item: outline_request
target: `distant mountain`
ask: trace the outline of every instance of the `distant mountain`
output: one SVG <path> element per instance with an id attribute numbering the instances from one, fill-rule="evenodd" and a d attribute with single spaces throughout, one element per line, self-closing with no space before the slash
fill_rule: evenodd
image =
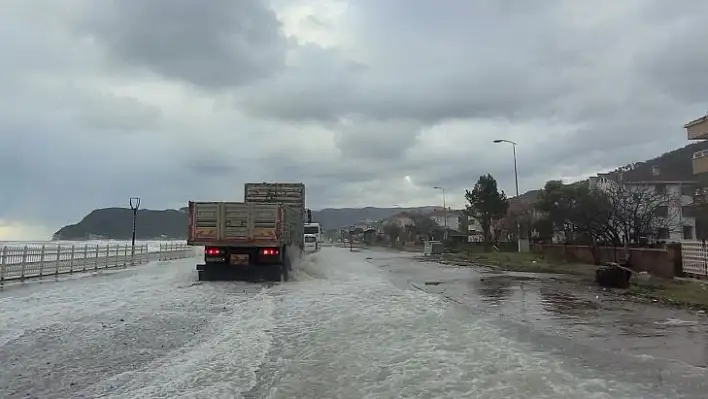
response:
<path id="1" fill-rule="evenodd" d="M 94 210 L 77 223 L 63 227 L 54 234 L 53 240 L 62 240 L 111 239 L 126 240 L 132 238 L 132 222 L 133 214 L 131 209 L 125 208 L 106 208 Z M 138 210 L 136 222 L 136 239 L 186 239 L 187 227 L 187 215 L 184 211 L 172 210 Z"/>

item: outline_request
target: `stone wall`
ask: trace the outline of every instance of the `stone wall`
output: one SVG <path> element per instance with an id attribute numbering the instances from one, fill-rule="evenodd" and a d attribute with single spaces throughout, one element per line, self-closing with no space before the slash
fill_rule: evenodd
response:
<path id="1" fill-rule="evenodd" d="M 630 248 L 631 258 L 630 266 L 637 271 L 645 271 L 655 276 L 666 278 L 672 278 L 681 274 L 681 254 L 680 245 L 672 245 L 667 248 Z M 542 254 L 548 259 L 557 259 L 566 261 L 593 264 L 594 258 L 590 247 L 585 245 L 535 245 L 533 251 Z M 624 263 L 625 249 L 621 247 L 599 247 L 601 262 L 613 262 Z"/>

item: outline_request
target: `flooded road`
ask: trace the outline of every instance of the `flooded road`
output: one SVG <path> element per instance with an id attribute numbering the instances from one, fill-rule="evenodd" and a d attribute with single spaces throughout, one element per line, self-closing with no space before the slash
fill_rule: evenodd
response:
<path id="1" fill-rule="evenodd" d="M 438 294 L 454 302 L 497 319 L 498 323 L 513 323 L 523 330 L 534 331 L 613 353 L 624 353 L 639 359 L 645 358 L 703 368 L 708 366 L 708 317 L 705 313 L 634 302 L 612 291 L 598 287 L 588 287 L 571 277 L 558 275 L 509 272 L 500 272 L 485 268 L 445 265 L 425 260 L 417 255 L 377 251 L 372 251 L 368 259 L 371 263 L 389 271 L 399 286 L 406 284 L 425 292 Z"/>
<path id="2" fill-rule="evenodd" d="M 398 398 L 703 398 L 708 390 L 707 371 L 679 361 L 643 355 L 642 343 L 627 326 L 629 317 L 603 333 L 602 316 L 590 305 L 581 305 L 542 282 L 526 279 L 505 279 L 467 269 L 420 263 L 410 256 L 386 251 L 351 252 L 337 248 L 326 248 L 299 264 L 294 280 L 281 285 L 225 282 L 197 283 L 193 259 L 150 265 L 123 273 L 16 287 L 0 292 L 0 357 L 0 397 L 7 398 Z M 655 324 L 655 330 L 689 335 L 702 329 L 703 320 L 692 325 L 676 321 Z M 614 349 L 628 344 L 624 351 Z"/>
<path id="3" fill-rule="evenodd" d="M 571 277 L 557 275 L 507 272 L 502 273 L 488 269 L 452 266 L 423 261 L 415 266 L 410 261 L 411 255 L 406 255 L 396 261 L 385 257 L 378 259 L 375 255 L 368 261 L 381 265 L 395 275 L 406 275 L 411 286 L 427 292 L 440 294 L 452 300 L 504 320 L 527 324 L 533 328 L 560 335 L 613 351 L 625 351 L 635 355 L 670 359 L 701 367 L 708 367 L 708 317 L 704 313 L 635 302 L 609 290 L 575 283 Z"/>

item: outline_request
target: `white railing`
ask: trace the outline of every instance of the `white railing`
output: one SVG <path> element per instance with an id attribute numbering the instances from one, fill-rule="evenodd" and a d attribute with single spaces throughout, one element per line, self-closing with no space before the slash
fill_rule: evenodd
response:
<path id="1" fill-rule="evenodd" d="M 148 244 L 136 244 L 134 253 L 130 244 L 118 243 L 120 244 L 52 244 L 10 245 L 0 247 L 0 284 L 7 281 L 49 276 L 57 276 L 61 274 L 96 271 L 142 264 L 150 262 L 151 254 Z M 170 243 L 160 243 L 159 250 L 156 254 L 158 260 L 164 261 L 190 257 L 194 255 L 194 250 L 185 243 Z"/>
<path id="2" fill-rule="evenodd" d="M 683 272 L 689 274 L 697 276 L 708 276 L 708 246 L 703 241 L 693 240 L 681 240 L 682 264 Z"/>
<path id="3" fill-rule="evenodd" d="M 159 252 L 158 261 L 167 261 L 171 260 L 188 258 L 192 257 L 196 255 L 195 247 L 189 246 L 185 243 L 175 242 L 170 242 L 166 243 L 161 243 L 159 248 Z"/>

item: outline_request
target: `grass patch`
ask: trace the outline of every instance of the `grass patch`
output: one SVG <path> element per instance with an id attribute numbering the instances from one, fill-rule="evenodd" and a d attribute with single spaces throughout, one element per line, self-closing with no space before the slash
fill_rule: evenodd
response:
<path id="1" fill-rule="evenodd" d="M 596 267 L 591 265 L 577 264 L 565 262 L 555 262 L 544 259 L 542 255 L 531 253 L 503 252 L 459 252 L 457 253 L 449 253 L 443 255 L 443 260 L 467 264 L 474 264 L 493 267 L 499 270 L 521 272 L 563 274 L 588 277 L 594 275 Z"/>
<path id="2" fill-rule="evenodd" d="M 634 297 L 653 300 L 669 305 L 686 307 L 708 311 L 708 286 L 702 282 L 686 280 L 668 280 L 653 277 L 645 281 L 637 281 L 627 290 L 626 294 Z"/>

